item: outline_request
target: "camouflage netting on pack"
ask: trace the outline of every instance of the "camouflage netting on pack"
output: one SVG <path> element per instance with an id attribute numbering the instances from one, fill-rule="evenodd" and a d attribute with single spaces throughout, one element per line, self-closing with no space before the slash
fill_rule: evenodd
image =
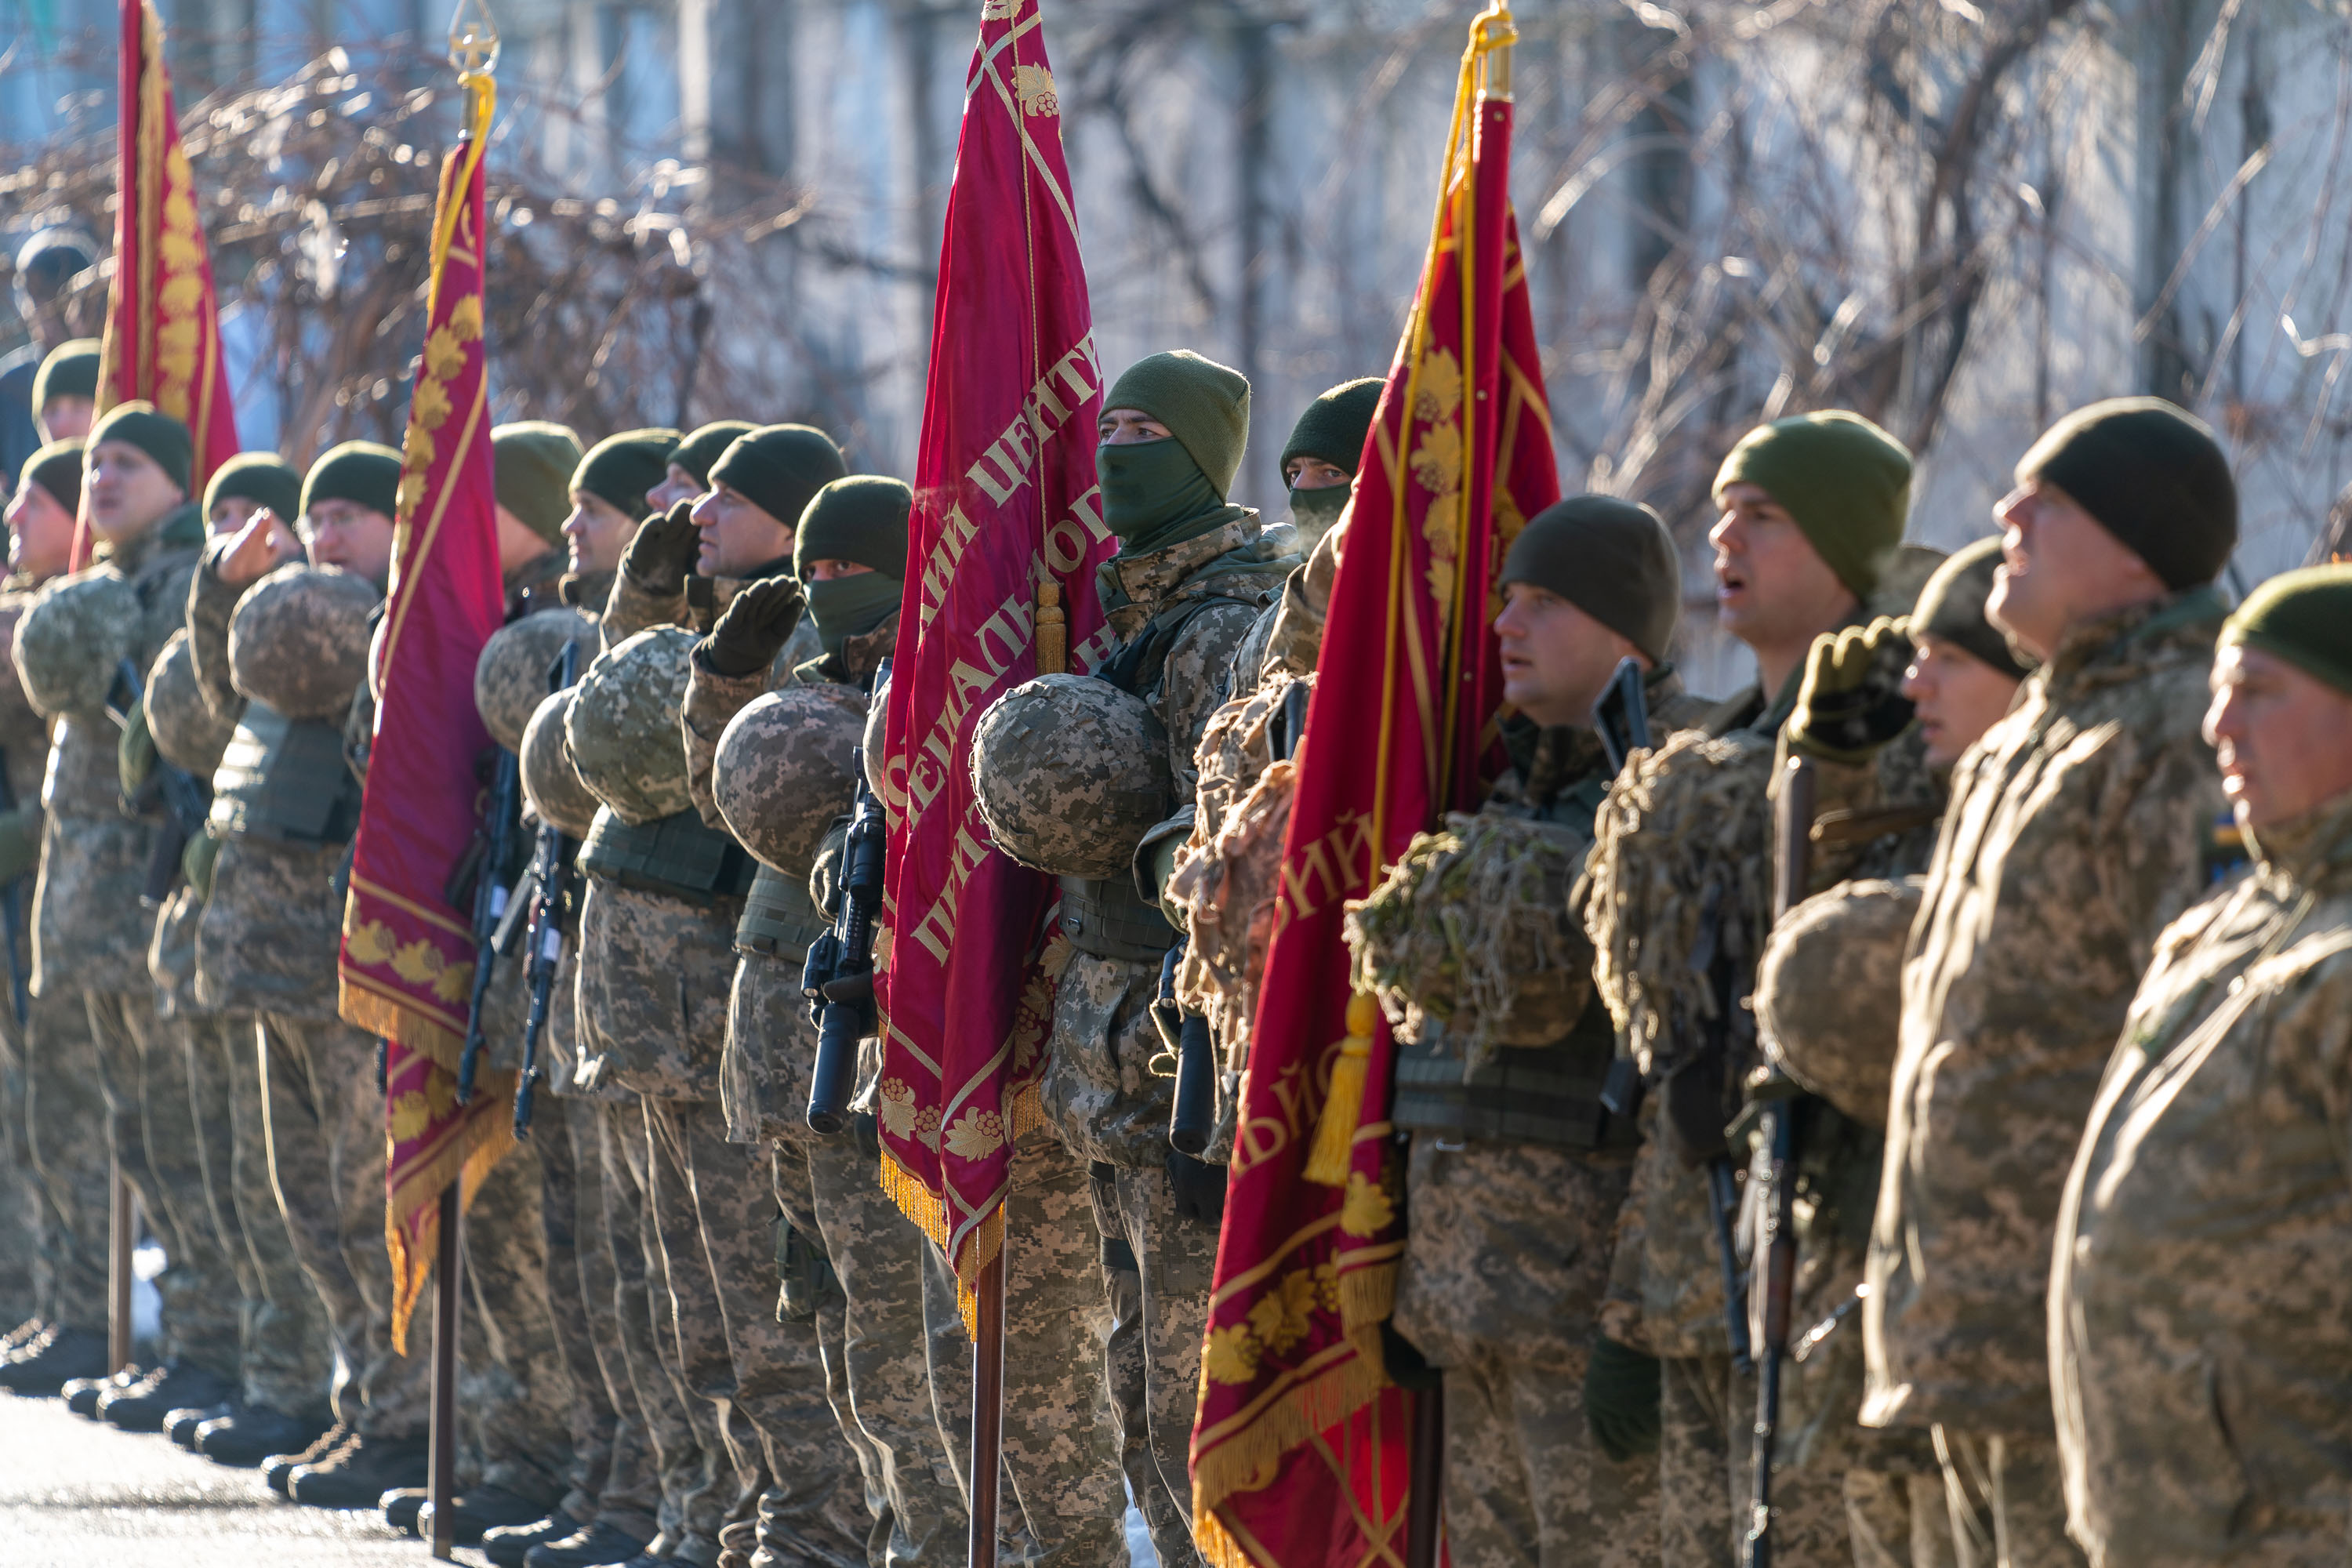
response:
<path id="1" fill-rule="evenodd" d="M 487 728 L 499 746 L 519 752 L 524 730 L 550 691 L 550 673 L 567 643 L 580 647 L 578 668 L 583 670 L 598 653 L 598 635 L 593 625 L 575 609 L 565 608 L 531 614 L 499 629 L 485 645 L 478 661 L 474 684 L 475 701 Z"/>
<path id="2" fill-rule="evenodd" d="M 1141 700 L 1098 678 L 1062 674 L 1036 678 L 1003 695 L 982 714 L 974 730 L 970 763 L 979 812 L 994 842 L 1017 862 L 1058 876 L 1097 879 L 1126 875 L 1144 834 L 1169 816 L 1171 786 L 1167 731 Z"/>
<path id="3" fill-rule="evenodd" d="M 570 754 L 583 784 L 628 826 L 644 826 L 693 807 L 679 716 L 696 637 L 681 627 L 665 625 L 640 632 L 599 656 L 583 676 L 565 724 Z"/>
<path id="4" fill-rule="evenodd" d="M 569 752 L 566 721 L 578 690 L 577 686 L 547 696 L 526 726 L 520 749 L 520 781 L 526 799 L 538 817 L 576 838 L 586 837 L 601 803 L 579 779 Z"/>
<path id="5" fill-rule="evenodd" d="M 126 578 L 110 570 L 94 570 L 50 585 L 26 611 L 17 624 L 13 650 L 16 669 L 27 698 L 40 713 L 97 720 L 104 715 L 108 695 L 116 682 L 120 660 L 134 655 L 142 613 L 138 595 Z"/>
<path id="6" fill-rule="evenodd" d="M 1848 882 L 1799 903 L 1777 922 L 1759 967 L 1755 1003 L 1762 1047 L 1790 1079 L 1858 1121 L 1877 1129 L 1885 1126 L 1901 1016 L 1901 967 L 1911 926 L 1920 906 L 1923 882 L 1914 879 Z"/>
<path id="7" fill-rule="evenodd" d="M 1769 782 L 1776 748 L 1770 739 L 1742 731 L 1718 740 L 1685 731 L 1652 753 L 1638 753 L 1614 783 L 1595 820 L 1595 842 L 1579 893 L 1580 911 L 1596 952 L 1595 982 L 1616 1026 L 1647 1078 L 1656 1082 L 1697 1056 L 1722 1008 L 1711 971 L 1718 959 L 1738 965 L 1753 961 L 1769 921 L 1771 872 Z"/>
<path id="8" fill-rule="evenodd" d="M 1419 1044 L 1443 1044 L 1465 1060 L 1465 1078 L 1491 1063 L 1498 1047 L 1547 1045 L 1567 1034 L 1591 996 L 1591 950 L 1568 911 L 1569 896 L 1581 868 L 1581 837 L 1555 826 L 1495 814 L 1448 814 L 1442 832 L 1417 835 L 1388 875 L 1345 919 L 1354 984 L 1375 994 L 1399 1037 Z"/>
<path id="9" fill-rule="evenodd" d="M 196 676 L 188 633 L 185 627 L 173 633 L 158 656 L 147 678 L 143 706 L 152 737 L 163 759 L 204 779 L 210 779 L 236 727 L 236 713 L 217 714 L 205 697 Z"/>
<path id="10" fill-rule="evenodd" d="M 823 684 L 792 686 L 757 698 L 739 711 L 718 740 L 712 775 L 713 794 L 730 833 L 757 859 L 787 876 L 806 877 L 818 846 L 834 821 L 849 811 L 855 798 L 856 754 L 866 727 L 865 700 L 848 686 Z"/>
<path id="11" fill-rule="evenodd" d="M 342 716 L 367 672 L 370 612 L 382 596 L 366 580 L 341 570 L 297 563 L 276 570 L 245 591 L 230 620 L 227 652 L 232 685 L 239 693 L 296 720 Z"/>

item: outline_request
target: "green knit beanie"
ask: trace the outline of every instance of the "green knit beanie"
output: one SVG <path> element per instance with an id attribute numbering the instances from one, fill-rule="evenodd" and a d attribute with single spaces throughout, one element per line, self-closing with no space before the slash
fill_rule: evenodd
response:
<path id="1" fill-rule="evenodd" d="M 572 510 L 568 489 L 583 454 L 578 436 L 568 426 L 550 421 L 517 421 L 494 427 L 492 434 L 495 500 L 541 539 L 553 544 Z"/>
<path id="2" fill-rule="evenodd" d="M 708 487 L 711 467 L 734 440 L 759 428 L 748 421 L 730 419 L 709 423 L 681 438 L 666 456 L 664 467 L 674 464 L 688 472 L 699 486 Z"/>
<path id="3" fill-rule="evenodd" d="M 1873 593 L 1881 570 L 1902 540 L 1907 516 L 1913 460 L 1902 444 L 1868 419 L 1846 411 L 1826 411 L 1782 419 L 1750 431 L 1726 458 L 1711 490 L 1718 501 L 1728 486 L 1741 481 L 1759 486 L 1790 516 L 1822 560 L 1858 598 Z"/>
<path id="4" fill-rule="evenodd" d="M 710 468 L 708 478 L 710 485 L 726 484 L 787 528 L 794 528 L 809 502 L 822 487 L 846 475 L 846 465 L 836 444 L 822 431 L 803 425 L 782 424 L 757 428 L 733 440 Z"/>
<path id="5" fill-rule="evenodd" d="M 315 460 L 302 484 L 299 502 L 301 514 L 307 515 L 322 500 L 343 500 L 390 517 L 396 516 L 403 461 L 398 451 L 376 442 L 352 440 L 334 447 Z"/>
<path id="6" fill-rule="evenodd" d="M 633 521 L 642 521 L 652 510 L 646 493 L 664 480 L 670 454 L 680 439 L 680 432 L 667 427 L 648 427 L 611 436 L 593 446 L 580 460 L 569 479 L 569 489 L 591 493 L 620 510 Z"/>
<path id="7" fill-rule="evenodd" d="M 1977 540 L 1948 556 L 1925 584 L 1907 618 L 1911 629 L 1955 644 L 1988 666 L 2014 679 L 2022 679 L 2032 665 L 2029 656 L 2021 656 L 1987 619 L 1986 607 L 2001 559 L 2000 542 L 1997 536 Z"/>
<path id="8" fill-rule="evenodd" d="M 1310 458 L 1332 464 L 1351 475 L 1357 472 L 1385 382 L 1381 377 L 1366 377 L 1344 383 L 1323 393 L 1310 403 L 1296 423 L 1278 460 L 1277 469 L 1286 473 L 1293 458 Z"/>
<path id="9" fill-rule="evenodd" d="M 1210 481 L 1221 501 L 1228 495 L 1245 452 L 1250 416 L 1250 386 L 1243 374 L 1186 349 L 1151 354 L 1126 369 L 1103 397 L 1103 409 L 1136 408 L 1166 426 Z"/>
<path id="10" fill-rule="evenodd" d="M 2352 696 L 2352 564 L 2338 563 L 2289 571 L 2261 584 L 2225 622 L 2218 640 L 2222 647 L 2242 643 L 2283 658 L 2339 691 Z"/>
<path id="11" fill-rule="evenodd" d="M 86 437 L 86 450 L 92 450 L 104 442 L 118 441 L 136 447 L 159 465 L 184 493 L 189 489 L 193 460 L 193 442 L 186 424 L 157 410 L 152 404 L 142 400 L 119 404 L 95 424 Z"/>
<path id="12" fill-rule="evenodd" d="M 2107 400 L 2069 414 L 2040 438 L 2016 467 L 2018 483 L 2039 479 L 2054 485 L 2145 562 L 2168 586 L 2177 591 L 2210 583 L 2225 566 L 2238 539 L 2238 500 L 2228 460 L 2208 426 L 2162 398 L 2137 397 Z"/>
<path id="13" fill-rule="evenodd" d="M 1681 577 L 1677 551 L 1664 523 L 1650 508 L 1611 497 L 1586 493 L 1555 503 L 1527 522 L 1507 551 L 1498 586 L 1519 581 L 1556 594 L 1633 644 L 1654 665 L 1665 662 L 1680 612 Z"/>
<path id="14" fill-rule="evenodd" d="M 68 512 L 78 512 L 81 489 L 84 444 L 79 439 L 53 442 L 29 456 L 22 468 L 19 484 L 37 484 Z"/>
<path id="15" fill-rule="evenodd" d="M 898 479 L 882 476 L 856 475 L 832 481 L 817 492 L 798 519 L 793 556 L 795 574 L 805 578 L 807 563 L 833 558 L 855 562 L 898 580 L 905 575 L 911 489 Z"/>
<path id="16" fill-rule="evenodd" d="M 99 339 L 84 338 L 64 342 L 46 355 L 36 374 L 32 390 L 32 407 L 36 416 L 53 398 L 64 396 L 95 397 L 100 371 L 101 345 Z"/>
<path id="17" fill-rule="evenodd" d="M 208 481 L 203 499 L 203 510 L 208 520 L 218 502 L 230 498 L 247 499 L 269 510 L 289 527 L 300 514 L 304 476 L 273 451 L 241 452 L 222 464 Z"/>

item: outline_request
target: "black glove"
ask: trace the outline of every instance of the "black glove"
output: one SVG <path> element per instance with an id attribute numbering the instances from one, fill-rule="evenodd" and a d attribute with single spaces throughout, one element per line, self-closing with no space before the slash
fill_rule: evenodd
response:
<path id="1" fill-rule="evenodd" d="M 1584 1385 L 1585 1413 L 1591 1436 L 1609 1458 L 1618 1463 L 1657 1451 L 1662 1435 L 1662 1384 L 1659 1360 L 1602 1336 L 1594 1340 Z"/>
<path id="2" fill-rule="evenodd" d="M 624 552 L 620 569 L 640 590 L 655 597 L 668 597 L 681 593 L 697 559 L 700 538 L 690 514 L 692 502 L 679 501 L 667 513 L 648 516 Z"/>
<path id="3" fill-rule="evenodd" d="M 1227 1167 L 1204 1163 L 1171 1149 L 1165 1160 L 1174 1205 L 1179 1215 L 1215 1228 L 1221 1226 L 1226 1194 Z"/>
<path id="4" fill-rule="evenodd" d="M 753 582 L 737 595 L 698 648 L 701 662 L 715 674 L 727 678 L 747 677 L 768 670 L 792 637 L 802 616 L 806 598 L 798 581 L 788 575 Z"/>
<path id="5" fill-rule="evenodd" d="M 1903 621 L 1882 616 L 1867 626 L 1817 638 L 1810 650 L 1798 703 L 1787 729 L 1790 748 L 1829 762 L 1864 763 L 1912 723 L 1914 705 L 1899 689 L 1915 649 Z"/>

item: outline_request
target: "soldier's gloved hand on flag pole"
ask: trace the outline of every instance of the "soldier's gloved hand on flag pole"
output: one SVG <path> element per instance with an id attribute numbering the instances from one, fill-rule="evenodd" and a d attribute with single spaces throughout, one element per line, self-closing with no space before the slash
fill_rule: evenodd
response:
<path id="1" fill-rule="evenodd" d="M 655 597 L 668 597 L 683 592 L 687 577 L 695 563 L 699 536 L 691 516 L 691 501 L 678 501 L 665 514 L 654 514 L 644 521 L 624 552 L 620 570 L 639 589 Z"/>
<path id="2" fill-rule="evenodd" d="M 742 590 L 732 601 L 698 650 L 698 659 L 713 673 L 727 678 L 745 678 L 770 668 L 793 634 L 803 612 L 806 596 L 799 582 L 789 575 L 758 580 Z"/>

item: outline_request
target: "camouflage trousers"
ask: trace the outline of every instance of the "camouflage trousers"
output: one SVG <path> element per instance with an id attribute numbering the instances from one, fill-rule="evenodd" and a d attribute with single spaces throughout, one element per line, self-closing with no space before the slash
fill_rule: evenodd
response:
<path id="1" fill-rule="evenodd" d="M 1933 1430 L 1955 1568 L 2081 1568 L 2087 1557 L 2065 1534 L 2067 1508 L 2063 1493 L 2061 1461 L 2055 1436 L 2030 1437 L 1974 1435 L 1937 1425 Z"/>
<path id="2" fill-rule="evenodd" d="M 1020 1142 L 1005 1202 L 1004 1350 L 1000 1545 L 1004 1561 L 1039 1568 L 1102 1568 L 1126 1563 L 1120 1435 L 1106 1385 L 1106 1347 L 1114 1325 L 1100 1278 L 1101 1234 L 1095 1218 L 1087 1165 L 1048 1132 Z M 969 1508 L 969 1437 L 971 1417 L 971 1358 L 951 1271 L 934 1247 L 926 1249 L 925 1314 L 930 1331 L 932 1392 L 945 1447 Z"/>
<path id="3" fill-rule="evenodd" d="M 1660 1468 L 1663 1562 L 1673 1566 L 1735 1563 L 1747 1529 L 1752 1475 L 1751 1437 L 1758 1406 L 1755 1374 L 1736 1373 L 1728 1356 L 1663 1359 Z M 1776 1468 L 1773 1479 L 1773 1560 L 1786 1568 L 1839 1568 L 1853 1560 L 1843 1470 L 1832 1465 Z"/>
<path id="4" fill-rule="evenodd" d="M 1108 1393 L 1120 1442 L 1122 1467 L 1165 1568 L 1179 1568 L 1200 1562 L 1192 1542 L 1189 1448 L 1200 1381 L 1200 1358 L 1218 1236 L 1214 1228 L 1178 1215 L 1165 1171 L 1119 1168 L 1097 1163 L 1089 1169 L 1097 1230 L 1117 1247 L 1103 1250 L 1115 1323 L 1105 1350 Z M 1132 1311 L 1123 1298 L 1120 1262 L 1133 1267 Z"/>
<path id="5" fill-rule="evenodd" d="M 1853 1469 L 1846 1472 L 1843 1487 L 1855 1568 L 1957 1568 L 1943 1481 L 1939 1474 Z"/>
<path id="6" fill-rule="evenodd" d="M 0 993 L 0 1324 L 9 1327 L 41 1317 L 39 1299 L 39 1243 L 45 1223 L 43 1192 L 31 1161 L 28 1125 L 26 1119 L 26 1062 L 24 1037 Z"/>
<path id="7" fill-rule="evenodd" d="M 324 1309 L 297 1258 L 270 1175 L 258 1030 L 249 1015 L 205 1015 L 177 1019 L 187 1057 L 191 1101 L 206 1133 L 201 1144 L 205 1197 L 220 1236 L 230 1244 L 231 1263 L 242 1294 L 242 1394 L 246 1402 L 310 1419 L 326 1415 L 334 1359 Z"/>
<path id="8" fill-rule="evenodd" d="M 856 1455 L 842 1437 L 817 1324 L 778 1321 L 776 1164 L 764 1149 L 728 1142 L 724 1112 L 718 1102 L 647 1099 L 643 1101 L 650 1155 L 647 1197 L 666 1265 L 686 1386 L 689 1394 L 748 1423 L 749 1435 L 730 1421 L 722 1425 L 740 1480 L 759 1487 L 757 1535 L 761 1548 L 789 1562 L 864 1568 L 870 1524 Z M 836 1302 L 832 1334 L 839 1333 Z"/>
<path id="9" fill-rule="evenodd" d="M 1618 1464 L 1601 1452 L 1588 1428 L 1582 1394 L 1600 1301 L 1610 1272 L 1614 1226 L 1631 1180 L 1631 1160 L 1529 1144 L 1477 1142 L 1451 1146 L 1424 1132 L 1413 1138 L 1406 1178 L 1408 1237 L 1396 1298 L 1394 1326 L 1444 1373 L 1445 1529 L 1454 1562 L 1463 1568 L 1628 1568 L 1658 1561 L 1660 1509 L 1656 1468 L 1644 1458 Z"/>
<path id="10" fill-rule="evenodd" d="M 465 1218 L 464 1247 L 467 1307 L 463 1324 L 458 1401 L 464 1427 L 458 1460 L 471 1480 L 494 1486 L 551 1510 L 567 1492 L 571 1462 L 572 1374 L 560 1342 L 550 1297 L 549 1247 L 542 1217 L 541 1139 L 532 1138 L 502 1159 L 483 1181 Z"/>
<path id="11" fill-rule="evenodd" d="M 36 1308 L 42 1317 L 68 1328 L 103 1334 L 107 1328 L 110 1174 L 108 1112 L 101 1091 L 88 1010 L 79 992 L 54 993 L 32 999 L 24 1055 L 24 1146 L 37 1193 Z"/>
<path id="12" fill-rule="evenodd" d="M 567 1491 L 557 1506 L 575 1521 L 608 1522 L 644 1541 L 657 1532 L 658 1483 L 627 1373 L 616 1321 L 617 1280 L 606 1228 L 598 1105 L 590 1100 L 551 1095 L 541 1101 L 532 1130 L 541 1165 L 542 1225 L 547 1248 L 548 1300 L 559 1345 L 570 1374 L 572 1398 L 566 1413 L 571 1457 L 565 1474 Z"/>
<path id="13" fill-rule="evenodd" d="M 429 1418 L 429 1355 L 401 1356 L 391 1346 L 393 1281 L 384 1241 L 386 1131 L 373 1037 L 347 1025 L 264 1013 L 257 1017 L 272 1178 L 294 1252 L 325 1310 L 337 1360 L 331 1396 L 334 1414 L 369 1437 L 399 1441 L 425 1436 Z"/>
<path id="14" fill-rule="evenodd" d="M 970 1523 L 932 1399 L 929 1332 L 924 1315 L 924 1255 L 929 1244 L 879 1185 L 879 1149 L 871 1118 L 860 1117 L 851 1131 L 829 1138 L 813 1135 L 775 1144 L 776 1197 L 796 1230 L 817 1237 L 843 1298 L 841 1340 L 824 1346 L 829 1358 L 838 1354 L 845 1401 L 837 1405 L 844 1434 L 867 1470 L 876 1527 L 868 1555 L 875 1564 L 956 1564 L 965 1554 Z M 798 1212 L 803 1190 L 809 1208 Z"/>
<path id="15" fill-rule="evenodd" d="M 609 1325 L 653 1472 L 656 1526 L 673 1550 L 693 1543 L 689 1561 L 708 1562 L 716 1555 L 718 1533 L 732 1503 L 736 1478 L 709 1402 L 690 1399 L 686 1390 L 667 1271 L 647 1199 L 649 1152 L 642 1104 L 632 1099 L 594 1100 L 604 1174 L 604 1251 L 614 1273 L 614 1313 Z"/>
<path id="16" fill-rule="evenodd" d="M 205 1202 L 201 1137 L 189 1101 L 186 1056 L 176 1030 L 158 1016 L 151 991 L 84 993 L 110 1121 L 111 1146 L 136 1192 L 147 1226 L 163 1245 L 167 1264 L 155 1281 L 162 1305 L 159 1360 L 184 1362 L 238 1384 L 241 1293 Z"/>

